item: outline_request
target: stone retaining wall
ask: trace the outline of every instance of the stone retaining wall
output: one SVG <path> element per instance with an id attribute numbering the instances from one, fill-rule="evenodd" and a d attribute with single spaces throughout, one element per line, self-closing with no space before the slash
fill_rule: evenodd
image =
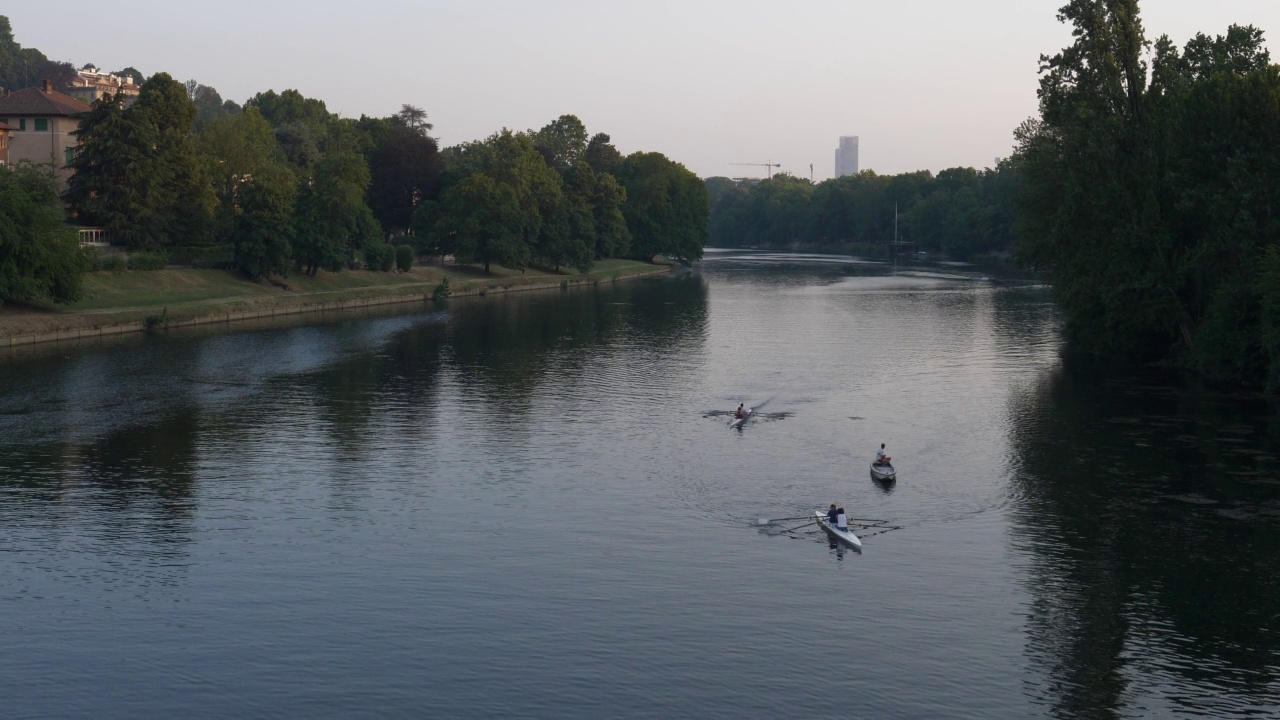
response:
<path id="1" fill-rule="evenodd" d="M 156 328 L 176 328 L 225 323 L 300 314 L 352 309 L 374 306 L 418 302 L 431 302 L 431 294 L 419 290 L 411 293 L 378 297 L 324 302 L 272 306 L 247 310 L 205 314 L 195 318 L 160 323 Z M 0 337 L 0 348 L 41 343 L 89 339 L 146 331 L 149 326 L 144 320 L 96 327 L 63 330 L 46 333 Z M 551 289 L 613 281 L 612 279 L 590 278 L 572 279 L 566 278 L 560 281 L 458 288 L 450 293 L 452 297 L 484 296 L 490 294 Z M 663 268 L 616 278 L 626 280 L 670 273 L 671 268 Z"/>

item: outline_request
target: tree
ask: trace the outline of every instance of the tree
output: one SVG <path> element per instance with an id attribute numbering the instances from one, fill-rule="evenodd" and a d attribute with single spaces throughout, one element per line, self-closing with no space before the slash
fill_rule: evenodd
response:
<path id="1" fill-rule="evenodd" d="M 395 116 L 404 126 L 421 136 L 426 137 L 433 128 L 433 125 L 427 121 L 428 114 L 422 109 L 412 105 L 407 104 L 403 104 L 400 111 Z"/>
<path id="2" fill-rule="evenodd" d="M 81 222 L 101 226 L 122 244 L 139 249 L 153 249 L 165 243 L 169 229 L 163 211 L 172 201 L 167 189 L 170 182 L 169 170 L 154 152 L 160 141 L 156 128 L 141 115 L 124 111 L 122 95 L 107 95 L 96 102 L 88 115 L 82 119 L 77 134 L 80 145 L 70 167 L 74 172 L 69 181 L 66 198 L 74 214 Z"/>
<path id="3" fill-rule="evenodd" d="M 242 111 L 236 103 L 224 100 L 214 88 L 203 85 L 194 80 L 188 80 L 184 85 L 188 95 L 197 110 L 196 125 L 198 126 L 215 119 L 238 113 Z"/>
<path id="4" fill-rule="evenodd" d="M 227 238 L 235 224 L 239 189 L 256 176 L 283 161 L 283 154 L 277 145 L 271 127 L 254 107 L 241 114 L 223 116 L 211 120 L 200 127 L 197 136 L 204 176 L 211 185 L 217 200 L 217 207 L 214 220 L 216 238 Z"/>
<path id="5" fill-rule="evenodd" d="M 201 166 L 191 134 L 198 112 L 184 85 L 162 71 L 143 84 L 137 102 L 124 113 L 135 116 L 140 124 L 150 124 L 156 133 L 156 143 L 153 150 L 154 160 L 166 181 L 161 187 L 160 206 L 156 210 L 160 223 L 158 229 L 168 243 L 178 238 L 186 242 L 196 242 L 209 235 L 209 222 L 217 200 L 201 173 Z"/>
<path id="6" fill-rule="evenodd" d="M 526 221 L 516 190 L 508 184 L 497 182 L 487 175 L 477 172 L 452 188 L 442 197 L 440 214 L 434 229 L 441 252 L 454 255 L 459 262 L 481 262 L 487 274 L 493 262 L 509 267 L 523 267 L 528 261 L 529 249 L 524 236 Z"/>
<path id="7" fill-rule="evenodd" d="M 706 239 L 710 211 L 707 191 L 703 182 L 683 166 L 670 160 L 660 153 L 637 152 L 627 157 L 619 168 L 618 178 L 626 190 L 627 200 L 622 209 L 632 238 L 631 256 L 650 261 L 655 255 L 662 254 L 687 264 L 701 258 Z"/>
<path id="8" fill-rule="evenodd" d="M 389 126 L 384 137 L 369 158 L 371 178 L 368 194 L 368 204 L 385 230 L 394 234 L 403 233 L 411 229 L 413 213 L 421 201 L 438 198 L 444 166 L 435 140 L 406 125 L 396 123 Z"/>
<path id="9" fill-rule="evenodd" d="M 234 245 L 236 265 L 249 276 L 255 278 L 268 274 L 287 274 L 293 261 L 291 241 L 294 235 L 294 218 L 297 189 L 295 178 L 283 165 L 273 164 L 262 166 L 238 188 L 238 212 L 230 239 Z"/>
<path id="10" fill-rule="evenodd" d="M 582 122 L 574 115 L 563 115 L 536 132 L 530 132 L 535 147 L 547 151 L 550 165 L 562 173 L 569 171 L 584 157 L 588 146 L 586 129 Z"/>
<path id="11" fill-rule="evenodd" d="M 591 210 L 595 224 L 595 236 L 596 242 L 595 253 L 597 258 L 621 257 L 627 255 L 630 248 L 631 237 L 622 210 L 627 198 L 626 191 L 611 174 L 603 173 L 597 176 L 591 199 Z"/>
<path id="12" fill-rule="evenodd" d="M 88 268 L 85 256 L 80 252 L 75 231 L 64 223 L 62 209 L 58 197 L 57 182 L 51 173 L 28 164 L 0 168 L 0 302 L 48 300 L 57 303 L 72 303 L 81 297 L 81 274 Z"/>
<path id="13" fill-rule="evenodd" d="M 294 250 L 295 264 L 306 273 L 314 276 L 318 270 L 340 271 L 350 266 L 356 248 L 362 247 L 369 241 L 381 239 L 382 231 L 363 199 L 370 181 L 368 165 L 360 155 L 353 153 L 335 153 L 321 159 L 308 183 L 304 181 L 299 193 L 295 211 L 296 240 Z"/>
<path id="14" fill-rule="evenodd" d="M 603 133 L 598 133 L 590 139 L 585 152 L 585 160 L 596 174 L 606 173 L 614 174 L 623 159 L 621 153 L 612 145 L 610 135 Z"/>
<path id="15" fill-rule="evenodd" d="M 246 103 L 246 107 L 256 107 L 274 128 L 293 123 L 301 123 L 315 125 L 324 125 L 332 118 L 322 100 L 304 97 L 298 90 L 289 89 L 277 94 L 273 89 L 257 94 Z"/>

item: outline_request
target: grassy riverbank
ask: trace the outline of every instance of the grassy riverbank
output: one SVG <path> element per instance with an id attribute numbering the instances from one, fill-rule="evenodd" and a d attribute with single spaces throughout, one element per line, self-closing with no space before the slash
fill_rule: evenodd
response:
<path id="1" fill-rule="evenodd" d="M 571 271 L 556 272 L 530 268 L 523 272 L 495 266 L 489 275 L 477 266 L 417 267 L 405 274 L 359 271 L 319 274 L 315 277 L 292 276 L 276 283 L 250 281 L 238 273 L 218 270 L 174 269 L 155 271 L 106 271 L 85 275 L 85 298 L 67 307 L 0 305 L 0 345 L 13 338 L 141 323 L 174 323 L 260 311 L 296 312 L 305 308 L 323 308 L 350 301 L 381 301 L 429 297 L 446 277 L 453 295 L 471 295 L 533 287 L 600 282 L 668 271 L 669 265 L 618 259 L 598 261 L 587 276 Z"/>

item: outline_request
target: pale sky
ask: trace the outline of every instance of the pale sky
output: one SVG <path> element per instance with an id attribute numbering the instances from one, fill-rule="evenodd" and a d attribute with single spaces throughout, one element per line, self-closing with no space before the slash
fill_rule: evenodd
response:
<path id="1" fill-rule="evenodd" d="M 862 168 L 888 173 L 959 166 L 987 167 L 1010 152 L 1013 128 L 1036 111 L 1037 59 L 1070 43 L 1069 29 L 1054 18 L 1064 0 L 704 0 L 633 2 L 573 0 L 364 0 L 357 2 L 261 0 L 194 4 L 170 0 L 70 1 L 5 3 L 18 42 L 80 66 L 90 61 L 109 71 L 132 64 L 148 74 L 164 70 L 180 80 L 195 78 L 240 103 L 260 90 L 296 88 L 345 116 L 388 115 L 405 102 L 425 108 L 443 145 L 481 138 L 502 127 L 534 129 L 567 112 L 581 117 L 590 132 L 608 132 L 621 151 L 658 150 L 702 175 L 762 176 L 764 168 L 736 167 L 730 163 L 774 161 L 796 175 L 831 178 L 838 135 L 860 136 Z M 1180 46 L 1195 33 L 1222 34 L 1231 22 L 1262 27 L 1280 61 L 1280 0 L 1142 0 L 1147 35 L 1169 34 Z"/>

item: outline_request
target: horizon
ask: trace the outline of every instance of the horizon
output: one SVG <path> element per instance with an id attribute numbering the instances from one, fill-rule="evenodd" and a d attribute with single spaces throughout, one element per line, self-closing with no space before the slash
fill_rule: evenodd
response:
<path id="1" fill-rule="evenodd" d="M 819 0 L 794 4 L 782 12 L 759 1 L 657 2 L 645 8 L 595 7 L 581 0 L 558 0 L 533 7 L 510 0 L 468 4 L 438 0 L 411 7 L 389 0 L 367 2 L 356 17 L 322 1 L 301 17 L 285 3 L 232 1 L 215 15 L 152 0 L 132 0 L 113 7 L 135 26 L 126 44 L 113 32 L 71 37 L 39 6 L 7 8 L 17 43 L 39 49 L 51 59 L 113 71 L 132 65 L 148 75 L 163 71 L 180 81 L 195 79 L 240 104 L 260 91 L 294 88 L 345 117 L 388 116 L 407 103 L 425 109 L 442 147 L 484 138 L 501 129 L 536 129 L 564 114 L 578 115 L 590 133 L 606 132 L 622 152 L 659 151 L 703 177 L 763 177 L 766 170 L 733 163 L 780 163 L 782 172 L 819 181 L 834 176 L 834 153 L 840 135 L 860 137 L 859 169 L 888 174 L 962 166 L 985 168 L 1012 152 L 1014 127 L 1037 112 L 1038 56 L 1054 54 L 1071 42 L 1070 28 L 1055 18 L 1062 1 L 986 0 L 966 4 L 921 0 L 908 8 Z M 1226 0 L 1208 5 L 1190 0 L 1149 0 L 1140 6 L 1148 39 L 1167 34 L 1180 47 L 1197 32 L 1222 35 L 1230 24 L 1255 25 L 1269 36 L 1280 32 L 1280 4 L 1270 0 Z M 386 27 L 415 28 L 436 26 L 400 43 L 387 42 Z M 57 12 L 92 17 L 95 6 L 74 1 Z M 280 26 L 294 30 L 286 37 L 272 31 Z"/>

